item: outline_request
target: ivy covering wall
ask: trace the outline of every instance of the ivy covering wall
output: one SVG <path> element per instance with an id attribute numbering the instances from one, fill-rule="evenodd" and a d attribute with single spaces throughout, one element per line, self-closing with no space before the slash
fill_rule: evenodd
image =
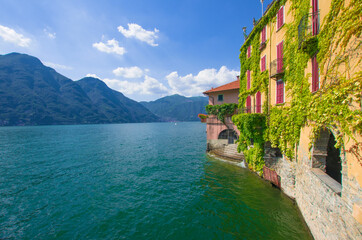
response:
<path id="1" fill-rule="evenodd" d="M 218 119 L 219 120 L 223 123 L 225 123 L 225 117 L 230 116 L 234 114 L 238 106 L 237 104 L 233 103 L 223 103 L 225 104 L 217 105 L 207 105 L 206 108 L 206 112 L 210 115 L 216 115 Z"/>
<path id="2" fill-rule="evenodd" d="M 285 23 L 286 33 L 284 41 L 284 63 L 285 71 L 283 79 L 287 96 L 291 99 L 288 103 L 281 106 L 271 106 L 269 98 L 263 103 L 263 111 L 266 115 L 242 113 L 233 117 L 233 121 L 241 132 L 241 137 L 239 141 L 239 149 L 242 150 L 252 168 L 258 171 L 262 168 L 264 151 L 263 146 L 266 141 L 270 141 L 273 147 L 278 147 L 285 156 L 291 160 L 293 159 L 296 147 L 299 143 L 301 129 L 306 126 L 310 126 L 312 130 L 311 140 L 312 144 L 318 137 L 321 128 L 329 128 L 334 134 L 337 141 L 337 147 L 343 147 L 343 140 L 350 139 L 355 143 L 349 151 L 353 150 L 358 160 L 362 163 L 361 157 L 357 155 L 361 150 L 362 144 L 358 142 L 355 136 L 362 133 L 361 95 L 362 91 L 362 72 L 360 67 L 361 59 L 361 37 L 362 25 L 358 24 L 362 10 L 362 5 L 359 0 L 351 0 L 347 6 L 344 0 L 332 0 L 329 12 L 321 26 L 321 30 L 319 34 L 308 39 L 301 49 L 298 45 L 298 26 L 301 18 L 311 11 L 310 1 L 300 0 L 290 0 L 291 5 L 289 13 L 295 20 L 289 23 Z M 247 96 L 253 95 L 259 90 L 268 97 L 269 83 L 269 71 L 260 72 L 260 33 L 265 25 L 275 26 L 276 17 L 277 11 L 287 1 L 281 0 L 276 2 L 254 28 L 240 50 L 240 58 L 241 62 L 239 108 L 244 108 Z M 308 62 L 316 53 L 320 69 L 320 88 L 316 93 L 311 93 L 309 79 L 311 74 L 306 74 Z M 247 91 L 246 70 L 252 70 L 252 87 Z M 248 45 L 252 45 L 252 53 L 249 59 L 246 55 Z M 254 138 L 254 144 L 252 147 L 249 138 Z"/>

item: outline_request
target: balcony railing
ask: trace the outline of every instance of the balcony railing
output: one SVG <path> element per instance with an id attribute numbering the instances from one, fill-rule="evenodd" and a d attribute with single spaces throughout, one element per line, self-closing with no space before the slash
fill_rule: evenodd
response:
<path id="1" fill-rule="evenodd" d="M 245 107 L 240 110 L 239 111 L 239 112 L 244 113 L 261 113 L 262 111 L 262 105 L 255 105 L 251 107 Z"/>
<path id="2" fill-rule="evenodd" d="M 319 32 L 320 23 L 319 22 L 319 10 L 315 12 L 304 15 L 300 21 L 298 28 L 298 44 L 299 48 L 301 48 L 303 44 L 303 42 L 307 41 L 310 37 L 317 35 Z"/>
<path id="3" fill-rule="evenodd" d="M 283 58 L 278 58 L 274 60 L 270 63 L 270 76 L 273 77 L 277 77 L 283 74 L 284 73 L 284 69 Z"/>
<path id="4" fill-rule="evenodd" d="M 262 42 L 260 45 L 260 50 L 259 48 L 260 51 L 264 49 L 266 46 L 266 41 Z"/>

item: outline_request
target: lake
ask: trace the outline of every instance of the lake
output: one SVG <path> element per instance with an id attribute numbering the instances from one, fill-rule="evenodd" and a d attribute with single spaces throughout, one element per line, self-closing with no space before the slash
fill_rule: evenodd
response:
<path id="1" fill-rule="evenodd" d="M 253 239 L 312 239 L 295 203 L 278 190 L 246 169 L 207 157 L 205 153 L 206 145 L 206 125 L 198 122 L 186 122 L 182 123 L 159 123 L 57 126 L 0 127 L 0 239 Z"/>

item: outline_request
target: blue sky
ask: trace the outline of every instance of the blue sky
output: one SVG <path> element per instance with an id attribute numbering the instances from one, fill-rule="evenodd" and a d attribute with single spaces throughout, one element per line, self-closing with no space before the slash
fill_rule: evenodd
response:
<path id="1" fill-rule="evenodd" d="M 244 1 L 240 0 L 210 0 L 206 1 L 188 0 L 106 0 L 99 1 L 85 0 L 0 0 L 0 54 L 15 52 L 25 53 L 37 57 L 46 65 L 54 68 L 60 73 L 74 80 L 78 80 L 86 76 L 95 76 L 101 79 L 110 87 L 123 93 L 127 96 L 138 101 L 149 101 L 175 93 L 187 96 L 196 96 L 209 89 L 235 80 L 240 70 L 239 50 L 244 41 L 242 27 L 246 26 L 249 33 L 252 28 L 252 18 L 261 18 L 261 4 L 259 0 Z M 264 1 L 264 10 L 271 1 Z"/>

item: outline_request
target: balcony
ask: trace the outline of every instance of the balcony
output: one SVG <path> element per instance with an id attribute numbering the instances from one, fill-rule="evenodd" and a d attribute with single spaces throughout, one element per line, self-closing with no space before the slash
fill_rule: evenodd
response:
<path id="1" fill-rule="evenodd" d="M 320 24 L 319 21 L 319 11 L 318 11 L 304 15 L 300 21 L 298 28 L 298 45 L 299 49 L 304 48 L 308 45 L 308 41 L 312 39 L 314 35 L 315 36 L 318 35 L 319 31 Z"/>
<path id="2" fill-rule="evenodd" d="M 283 75 L 284 73 L 284 71 L 283 58 L 278 58 L 274 60 L 270 63 L 270 77 L 275 78 L 277 78 Z"/>
<path id="3" fill-rule="evenodd" d="M 266 47 L 266 41 L 265 41 L 261 43 L 260 46 L 259 50 L 261 51 L 262 50 Z"/>
<path id="4" fill-rule="evenodd" d="M 255 106 L 246 107 L 242 108 L 240 112 L 243 113 L 261 113 L 262 111 L 262 105 L 253 105 Z"/>

